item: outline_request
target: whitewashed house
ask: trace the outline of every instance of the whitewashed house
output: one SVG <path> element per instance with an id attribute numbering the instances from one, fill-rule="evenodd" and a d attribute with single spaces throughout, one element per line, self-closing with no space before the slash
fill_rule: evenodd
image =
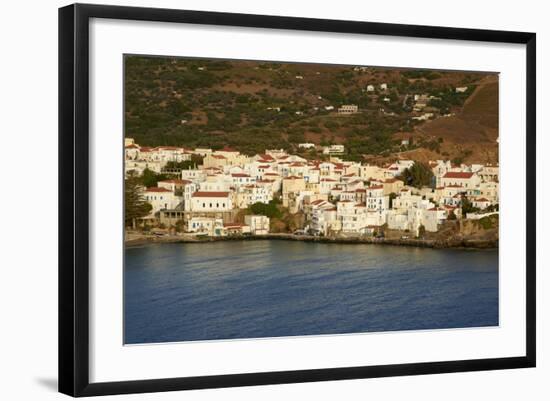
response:
<path id="1" fill-rule="evenodd" d="M 244 173 L 233 173 L 235 174 L 231 174 L 231 179 L 232 185 L 236 187 L 237 188 L 244 185 L 249 185 L 255 183 L 256 179 L 256 178 Z"/>
<path id="2" fill-rule="evenodd" d="M 446 187 L 456 185 L 460 186 L 466 189 L 469 189 L 478 187 L 481 181 L 478 175 L 474 173 L 470 172 L 458 172 L 450 171 L 445 173 L 441 179 L 441 186 Z"/>
<path id="3" fill-rule="evenodd" d="M 256 235 L 265 235 L 269 233 L 270 227 L 270 220 L 268 217 L 261 215 L 245 215 L 245 224 L 250 226 L 250 230 L 251 234 Z"/>
<path id="4" fill-rule="evenodd" d="M 491 205 L 491 203 L 487 198 L 481 197 L 473 200 L 472 203 L 473 206 L 480 209 L 480 210 L 484 210 L 485 209 Z"/>
<path id="5" fill-rule="evenodd" d="M 345 152 L 345 148 L 344 145 L 341 145 L 335 144 L 333 145 L 327 146 L 323 148 L 323 154 L 328 155 L 333 155 L 342 154 Z"/>
<path id="6" fill-rule="evenodd" d="M 338 108 L 338 114 L 354 114 L 358 112 L 358 106 L 353 104 L 348 104 L 350 105 L 342 105 L 342 106 Z"/>
<path id="7" fill-rule="evenodd" d="M 183 198 L 175 195 L 171 190 L 165 188 L 159 187 L 151 187 L 145 189 L 143 193 L 144 199 L 152 205 L 151 215 L 153 215 L 161 210 L 168 209 L 174 209 L 182 202 Z"/>
<path id="8" fill-rule="evenodd" d="M 264 186 L 260 186 L 251 184 L 246 186 L 241 186 L 236 189 L 235 196 L 236 202 L 235 206 L 238 208 L 243 209 L 248 207 L 256 203 L 262 203 L 266 204 L 270 202 L 273 198 L 271 188 Z"/>
<path id="9" fill-rule="evenodd" d="M 206 176 L 206 171 L 201 169 L 185 169 L 181 171 L 181 178 L 184 180 L 189 180 L 195 182 L 201 182 L 205 180 Z"/>
<path id="10" fill-rule="evenodd" d="M 438 226 L 444 222 L 447 218 L 447 210 L 444 208 L 435 207 L 430 209 L 424 210 L 424 217 L 422 223 L 425 228 L 427 232 L 438 232 Z"/>
<path id="11" fill-rule="evenodd" d="M 366 192 L 366 206 L 369 211 L 373 211 L 381 212 L 387 210 L 389 207 L 389 196 L 384 196 L 384 189 L 382 185 L 376 185 L 365 188 Z"/>
<path id="12" fill-rule="evenodd" d="M 233 200 L 230 192 L 215 192 L 197 191 L 191 195 L 191 211 L 196 212 L 218 212 L 229 211 L 233 209 Z"/>
<path id="13" fill-rule="evenodd" d="M 193 217 L 187 220 L 186 232 L 200 234 L 211 236 L 219 236 L 223 235 L 223 220 L 218 218 L 204 217 Z"/>

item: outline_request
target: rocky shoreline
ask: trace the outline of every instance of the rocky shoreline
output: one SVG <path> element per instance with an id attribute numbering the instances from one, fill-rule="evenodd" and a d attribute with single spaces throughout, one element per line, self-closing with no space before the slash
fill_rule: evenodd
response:
<path id="1" fill-rule="evenodd" d="M 134 234 L 125 236 L 125 246 L 130 247 L 143 245 L 151 243 L 209 243 L 223 241 L 244 241 L 267 240 L 286 240 L 310 242 L 325 243 L 352 244 L 369 244 L 416 247 L 441 249 L 448 248 L 489 249 L 498 248 L 498 240 L 473 239 L 456 237 L 443 240 L 415 239 L 397 239 L 366 237 L 322 237 L 305 235 L 283 234 L 272 233 L 267 235 L 255 236 L 200 237 L 184 235 L 138 235 Z"/>

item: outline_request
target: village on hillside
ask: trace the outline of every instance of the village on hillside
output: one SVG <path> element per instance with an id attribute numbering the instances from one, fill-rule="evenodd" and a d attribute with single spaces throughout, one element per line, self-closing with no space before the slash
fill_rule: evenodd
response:
<path id="1" fill-rule="evenodd" d="M 499 193 L 499 166 L 486 164 L 454 164 L 447 160 L 435 160 L 425 164 L 411 160 L 397 160 L 392 164 L 375 165 L 343 160 L 344 145 L 325 146 L 317 150 L 325 156 L 322 160 L 309 160 L 281 149 L 271 149 L 251 157 L 229 147 L 218 150 L 203 148 L 189 149 L 173 146 L 144 147 L 129 138 L 125 138 L 125 177 L 126 225 L 129 229 L 198 237 L 261 236 L 276 232 L 281 233 L 337 238 L 362 237 L 382 237 L 391 233 L 402 238 L 421 238 L 432 233 L 444 232 L 449 223 L 468 220 L 477 221 L 498 215 Z M 310 143 L 300 143 L 300 148 L 321 147 Z"/>

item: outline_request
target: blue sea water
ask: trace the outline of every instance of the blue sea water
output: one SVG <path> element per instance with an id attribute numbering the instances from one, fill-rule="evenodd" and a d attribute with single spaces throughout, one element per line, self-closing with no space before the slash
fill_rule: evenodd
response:
<path id="1" fill-rule="evenodd" d="M 155 244 L 125 249 L 124 294 L 124 328 L 126 344 L 347 333 L 493 326 L 498 325 L 498 250 L 431 249 L 364 244 L 332 244 L 271 240 L 256 241 L 235 241 L 195 244 Z"/>

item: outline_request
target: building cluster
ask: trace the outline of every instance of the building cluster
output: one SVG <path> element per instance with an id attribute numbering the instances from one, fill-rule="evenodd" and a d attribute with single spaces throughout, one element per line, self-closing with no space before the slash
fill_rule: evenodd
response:
<path id="1" fill-rule="evenodd" d="M 266 150 L 263 154 L 248 156 L 228 147 L 220 150 L 202 149 L 187 150 L 175 147 L 144 148 L 129 140 L 125 148 L 127 174 L 132 170 L 139 174 L 146 168 L 159 172 L 168 161 L 189 160 L 193 154 L 203 156 L 201 165 L 182 170 L 172 179 L 158 182 L 157 187 L 143 189 L 143 196 L 153 207 L 150 217 L 170 226 L 181 220 L 187 232 L 210 235 L 247 234 L 261 235 L 269 232 L 269 217 L 258 215 L 246 215 L 243 223 L 235 223 L 238 212 L 257 203 L 267 203 L 277 198 L 291 214 L 302 213 L 305 217 L 304 232 L 315 235 L 329 236 L 340 235 L 370 235 L 379 232 L 381 228 L 406 231 L 418 236 L 421 231 L 436 232 L 446 219 L 462 219 L 462 208 L 466 201 L 481 211 L 493 210 L 499 201 L 499 166 L 477 164 L 456 166 L 447 161 L 439 160 L 428 163 L 434 176 L 432 185 L 421 188 L 407 186 L 400 178 L 403 172 L 413 166 L 413 160 L 399 160 L 384 167 L 343 160 L 335 155 L 329 161 L 311 160 L 287 153 L 281 149 Z"/>

